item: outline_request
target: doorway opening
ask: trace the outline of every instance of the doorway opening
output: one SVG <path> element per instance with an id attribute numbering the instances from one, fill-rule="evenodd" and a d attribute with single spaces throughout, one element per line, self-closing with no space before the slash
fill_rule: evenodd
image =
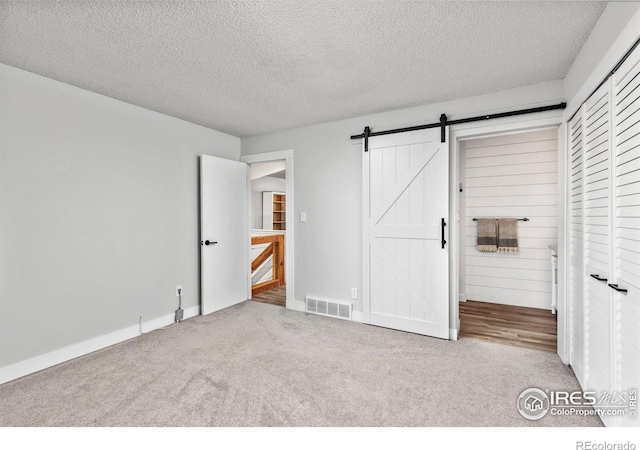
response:
<path id="1" fill-rule="evenodd" d="M 253 167 L 263 163 L 276 163 L 270 169 L 268 164 L 263 166 L 271 175 L 278 174 L 275 178 L 283 178 L 285 186 L 285 190 L 279 190 L 282 186 L 282 182 L 271 190 L 261 191 L 256 183 L 256 192 L 268 192 L 284 194 L 284 199 L 276 200 L 282 202 L 282 209 L 274 208 L 279 214 L 280 219 L 274 222 L 283 222 L 273 230 L 260 228 L 265 221 L 260 213 L 261 221 L 259 221 L 256 213 L 255 222 L 252 222 L 252 185 L 251 176 L 247 176 L 248 218 L 246 231 L 249 236 L 256 235 L 272 235 L 282 236 L 284 243 L 278 250 L 282 261 L 282 265 L 284 276 L 284 285 L 276 287 L 285 292 L 285 300 L 286 308 L 304 311 L 304 301 L 295 301 L 294 294 L 294 284 L 295 280 L 294 273 L 294 212 L 294 174 L 293 149 L 241 156 L 241 161 Z M 251 258 L 251 243 L 246 247 L 249 260 L 247 267 L 247 298 L 252 299 L 252 276 L 251 263 L 255 258 Z M 260 207 L 264 210 L 264 196 L 260 195 L 255 196 L 256 208 Z M 281 173 L 284 160 L 284 174 Z M 281 302 L 282 295 L 280 292 L 279 298 Z M 259 177 L 257 171 L 254 176 Z"/>
<path id="2" fill-rule="evenodd" d="M 250 165 L 251 181 L 251 258 L 251 297 L 253 301 L 286 307 L 286 262 L 285 245 L 287 227 L 286 160 L 256 162 Z"/>
<path id="3" fill-rule="evenodd" d="M 538 130 L 467 139 L 459 142 L 457 184 L 458 240 L 458 277 L 460 338 L 476 338 L 509 345 L 557 352 L 557 263 L 559 230 L 558 223 L 558 128 L 553 127 Z"/>

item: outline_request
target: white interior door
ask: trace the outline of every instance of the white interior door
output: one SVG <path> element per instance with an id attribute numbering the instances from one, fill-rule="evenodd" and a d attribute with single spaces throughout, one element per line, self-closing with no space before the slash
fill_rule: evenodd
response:
<path id="1" fill-rule="evenodd" d="M 440 128 L 369 138 L 369 151 L 363 153 L 363 249 L 364 283 L 363 310 L 366 323 L 447 339 L 449 335 L 449 310 L 448 279 L 449 245 L 442 242 L 447 239 L 448 227 L 443 226 L 449 215 L 448 190 L 449 159 L 447 142 L 441 143 Z"/>
<path id="2" fill-rule="evenodd" d="M 247 300 L 249 263 L 248 259 L 249 235 L 247 196 L 247 186 L 249 174 L 249 166 L 244 163 L 203 155 L 200 163 L 201 177 L 200 183 L 201 191 L 201 275 L 202 297 L 201 314 L 207 314 Z"/>

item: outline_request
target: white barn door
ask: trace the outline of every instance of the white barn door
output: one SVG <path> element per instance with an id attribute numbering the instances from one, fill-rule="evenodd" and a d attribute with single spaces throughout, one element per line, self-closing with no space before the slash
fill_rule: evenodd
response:
<path id="1" fill-rule="evenodd" d="M 440 128 L 369 138 L 369 151 L 363 153 L 363 267 L 363 310 L 365 323 L 442 338 L 449 339 L 449 311 L 448 278 L 449 246 L 446 242 L 449 227 L 444 225 L 449 213 L 448 190 L 449 159 L 447 142 L 441 143 Z"/>

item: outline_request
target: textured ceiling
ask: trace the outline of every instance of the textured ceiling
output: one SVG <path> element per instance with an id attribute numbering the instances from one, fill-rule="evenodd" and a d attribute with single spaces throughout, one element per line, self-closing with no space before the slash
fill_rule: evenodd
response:
<path id="1" fill-rule="evenodd" d="M 491 2 L 331 1 L 307 0 L 285 1 L 217 1 L 204 2 L 186 1 L 0 1 L 0 62 L 241 137 L 289 128 L 486 93 L 564 77 L 603 10 L 604 2 Z"/>

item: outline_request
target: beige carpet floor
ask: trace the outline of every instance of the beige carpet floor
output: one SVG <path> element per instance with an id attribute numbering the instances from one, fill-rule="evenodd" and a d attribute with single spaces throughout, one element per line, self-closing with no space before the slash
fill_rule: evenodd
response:
<path id="1" fill-rule="evenodd" d="M 554 354 L 506 346 L 470 339 L 447 341 L 297 312 L 266 304 L 247 302 L 208 316 L 190 319 L 168 329 L 156 331 L 0 386 L 0 426 L 17 426 L 602 426 L 596 417 L 547 416 L 535 423 L 522 418 L 516 409 L 516 400 L 523 389 L 534 386 L 544 389 L 579 389 L 571 370 Z"/>

